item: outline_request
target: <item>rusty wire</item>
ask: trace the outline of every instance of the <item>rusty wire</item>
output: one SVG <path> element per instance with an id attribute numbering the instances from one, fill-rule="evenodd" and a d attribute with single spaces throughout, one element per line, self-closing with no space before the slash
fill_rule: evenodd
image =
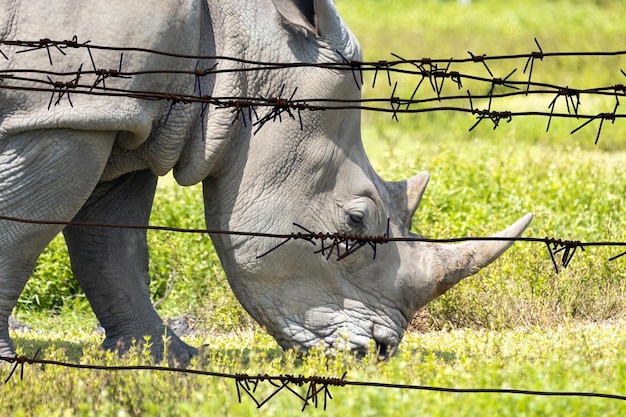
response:
<path id="1" fill-rule="evenodd" d="M 314 111 L 354 109 L 390 113 L 394 120 L 398 120 L 398 115 L 445 111 L 465 113 L 474 116 L 476 120 L 469 130 L 473 129 L 487 119 L 496 130 L 502 121 L 511 122 L 513 118 L 531 116 L 548 118 L 547 131 L 553 118 L 577 119 L 583 122 L 570 133 L 575 133 L 595 122 L 599 122 L 595 142 L 599 140 L 604 122 L 625 118 L 626 114 L 618 112 L 619 98 L 626 96 L 626 88 L 623 83 L 590 88 L 578 88 L 534 81 L 533 76 L 537 62 L 547 58 L 624 56 L 626 51 L 588 52 L 544 52 L 536 39 L 538 50 L 530 53 L 492 56 L 478 55 L 468 51 L 469 58 L 436 59 L 430 58 L 406 59 L 394 54 L 395 60 L 368 62 L 342 60 L 326 63 L 285 63 L 257 61 L 224 56 L 203 56 L 176 54 L 142 48 L 95 45 L 89 41 L 79 42 L 75 36 L 71 40 L 0 40 L 0 50 L 5 61 L 12 58 L 1 50 L 3 45 L 16 49 L 15 54 L 46 51 L 50 65 L 67 54 L 67 49 L 86 50 L 88 59 L 74 71 L 66 72 L 39 69 L 15 68 L 0 71 L 0 89 L 29 91 L 49 94 L 48 107 L 60 104 L 64 99 L 73 107 L 72 95 L 127 97 L 144 100 L 163 100 L 171 102 L 170 109 L 177 104 L 202 103 L 202 117 L 208 105 L 232 109 L 234 120 L 242 119 L 244 123 L 251 122 L 256 128 L 255 132 L 269 121 L 282 121 L 281 115 L 285 114 L 295 120 L 297 115 L 302 130 L 302 111 Z M 280 92 L 276 97 L 219 97 L 202 94 L 199 80 L 203 77 L 224 72 L 250 72 L 304 67 L 351 72 L 358 87 L 362 83 L 364 72 L 373 72 L 373 86 L 377 81 L 379 73 L 385 73 L 387 82 L 393 89 L 390 96 L 355 100 L 328 99 L 313 97 L 297 98 L 297 90 Z M 193 83 L 193 94 L 184 94 L 168 91 L 144 91 L 115 88 L 106 85 L 106 80 L 129 78 L 139 75 L 154 75 L 159 74 L 190 76 Z M 196 62 L 194 70 L 178 70 L 124 71 L 123 54 L 132 52 L 159 55 Z M 495 100 L 528 95 L 549 96 L 548 110 L 530 111 L 495 110 L 491 106 Z M 612 111 L 584 114 L 578 111 L 582 98 L 593 95 L 614 98 L 615 104 Z M 504 77 L 495 76 L 487 62 L 526 60 L 522 73 L 527 74 L 526 79 L 513 79 L 517 67 Z M 105 69 L 97 66 L 91 50 L 103 50 L 121 53 L 117 69 Z M 464 80 L 490 86 L 488 94 L 473 94 L 469 89 L 461 94 L 443 94 L 444 84 L 449 81 L 461 91 Z M 392 77 L 398 75 L 418 77 L 418 81 L 409 99 L 397 97 L 398 82 L 392 83 Z M 474 63 L 487 71 L 488 77 L 454 71 L 451 65 Z M 433 97 L 415 98 L 423 84 L 429 84 Z M 567 112 L 556 112 L 555 107 L 560 98 L 565 100 Z M 221 61 L 241 64 L 239 68 L 220 68 Z M 487 108 L 480 108 L 473 103 L 481 99 L 488 100 Z M 202 61 L 216 62 L 208 68 L 199 68 Z M 269 108 L 268 112 L 259 118 L 257 108 Z M 80 83 L 87 77 L 95 79 L 90 83 Z M 621 76 L 626 76 L 620 68 Z"/>
<path id="2" fill-rule="evenodd" d="M 148 365 L 115 366 L 71 363 L 62 361 L 38 359 L 39 349 L 33 358 L 25 356 L 5 357 L 0 356 L 0 360 L 13 364 L 8 376 L 4 382 L 8 384 L 19 367 L 20 373 L 20 380 L 24 380 L 24 365 L 38 364 L 83 370 L 104 371 L 112 372 L 129 371 L 169 372 L 173 373 L 230 379 L 235 381 L 238 401 L 242 402 L 244 397 L 250 398 L 259 409 L 281 392 L 289 392 L 302 402 L 302 412 L 311 405 L 317 408 L 321 405 L 326 410 L 328 401 L 333 399 L 330 388 L 351 386 L 435 392 L 457 394 L 501 394 L 559 397 L 577 397 L 598 398 L 621 401 L 626 401 L 626 396 L 622 395 L 606 393 L 577 391 L 546 391 L 502 388 L 463 388 L 443 387 L 408 384 L 386 383 L 367 381 L 353 381 L 346 379 L 347 373 L 343 374 L 341 378 L 317 376 L 272 375 L 264 374 L 253 375 L 238 373 L 237 374 L 164 366 Z M 261 398 L 257 389 L 262 382 L 270 386 L 270 394 Z"/>
<path id="3" fill-rule="evenodd" d="M 599 122 L 595 142 L 599 140 L 604 122 L 626 118 L 626 114 L 618 113 L 620 98 L 626 96 L 626 87 L 622 84 L 580 89 L 532 80 L 536 62 L 548 58 L 625 56 L 626 51 L 590 52 L 544 52 L 536 39 L 537 51 L 520 54 L 486 56 L 469 52 L 466 58 L 434 59 L 430 58 L 406 59 L 394 54 L 394 61 L 358 62 L 345 59 L 332 63 L 283 63 L 256 61 L 224 56 L 197 56 L 169 53 L 143 48 L 96 45 L 74 37 L 70 40 L 0 40 L 0 59 L 11 60 L 1 47 L 12 47 L 19 54 L 45 51 L 51 66 L 69 50 L 86 50 L 91 70 L 82 63 L 75 71 L 65 72 L 27 68 L 13 68 L 0 71 L 0 90 L 19 90 L 49 94 L 48 109 L 65 101 L 73 107 L 72 95 L 87 95 L 170 101 L 170 108 L 179 104 L 202 103 L 202 118 L 208 105 L 232 109 L 234 119 L 256 126 L 255 133 L 269 121 L 281 121 L 282 114 L 298 120 L 303 130 L 302 111 L 314 111 L 352 109 L 390 113 L 395 121 L 400 114 L 442 111 L 468 113 L 476 118 L 470 131 L 486 120 L 496 129 L 502 121 L 511 122 L 513 118 L 528 116 L 547 117 L 547 132 L 554 118 L 574 118 L 583 122 L 570 133 L 576 133 L 595 121 Z M 239 402 L 247 395 L 259 408 L 281 392 L 290 392 L 302 401 L 303 407 L 323 405 L 324 409 L 331 398 L 330 387 L 356 386 L 431 391 L 461 394 L 513 394 L 547 396 L 576 396 L 601 398 L 625 401 L 626 396 L 591 392 L 556 392 L 509 389 L 471 389 L 352 381 L 342 378 L 232 374 L 158 366 L 119 366 L 89 365 L 38 359 L 39 350 L 33 357 L 0 357 L 0 361 L 14 364 L 4 384 L 9 382 L 19 368 L 22 379 L 25 364 L 49 365 L 88 370 L 121 371 L 163 371 L 231 379 L 235 381 Z M 284 85 L 277 97 L 216 97 L 202 94 L 200 81 L 202 77 L 228 72 L 270 71 L 298 67 L 310 67 L 350 72 L 357 86 L 362 86 L 364 72 L 373 72 L 373 88 L 382 73 L 393 90 L 388 97 L 353 100 L 330 100 L 322 98 L 297 98 L 297 89 L 286 91 Z M 375 259 L 377 246 L 389 242 L 412 241 L 439 243 L 454 243 L 472 240 L 518 241 L 545 244 L 556 272 L 569 266 L 573 256 L 591 246 L 626 247 L 626 242 L 584 242 L 551 238 L 521 237 L 466 237 L 446 239 L 431 239 L 419 237 L 401 238 L 390 237 L 388 232 L 381 236 L 359 236 L 325 232 L 313 232 L 295 223 L 298 232 L 272 233 L 181 228 L 158 226 L 100 224 L 24 219 L 0 215 L 0 220 L 36 224 L 67 226 L 127 228 L 202 234 L 223 234 L 278 239 L 279 243 L 267 252 L 257 255 L 262 257 L 295 240 L 306 240 L 317 247 L 313 252 L 330 259 L 334 253 L 339 261 L 360 248 L 370 246 Z M 131 78 L 135 76 L 160 74 L 193 77 L 193 95 L 164 91 L 142 91 L 114 88 L 106 80 Z M 124 71 L 124 53 L 146 53 L 196 61 L 196 68 L 192 71 L 166 69 L 151 71 Z M 492 110 L 492 103 L 499 99 L 530 95 L 547 96 L 551 98 L 546 111 L 526 111 Z M 615 103 L 612 111 L 593 114 L 579 114 L 581 97 L 592 96 L 614 97 Z M 528 74 L 524 80 L 514 78 L 516 67 L 505 77 L 495 76 L 488 62 L 526 60 L 522 74 Z M 121 55 L 116 69 L 104 69 L 96 65 L 92 50 L 114 51 Z M 490 86 L 488 94 L 473 94 L 468 90 L 459 94 L 444 94 L 444 84 L 451 83 L 460 91 L 467 80 Z M 418 77 L 410 98 L 397 97 L 398 82 L 391 82 L 395 75 Z M 464 63 L 475 63 L 487 71 L 489 77 L 455 71 L 451 66 Z M 255 389 L 261 383 L 269 383 L 274 391 L 262 400 Z M 429 85 L 433 96 L 416 98 L 423 85 Z M 220 68 L 219 62 L 234 62 L 243 65 L 239 68 Z M 558 101 L 565 101 L 567 113 L 560 113 L 555 110 Z M 479 108 L 474 104 L 476 100 L 488 100 L 487 108 Z M 199 68 L 200 61 L 217 62 L 208 68 Z M 260 118 L 257 108 L 269 108 L 268 112 Z M 626 255 L 625 251 L 609 259 L 614 260 Z M 93 78 L 93 82 L 84 82 L 87 77 Z M 463 105 L 442 105 L 459 102 Z"/>
<path id="4" fill-rule="evenodd" d="M 272 233 L 210 229 L 192 229 L 164 226 L 148 225 L 105 224 L 82 222 L 37 220 L 0 215 L 0 221 L 9 221 L 29 224 L 127 229 L 134 229 L 212 235 L 226 235 L 269 238 L 280 240 L 275 246 L 263 253 L 259 254 L 257 258 L 263 257 L 277 250 L 287 243 L 299 240 L 310 242 L 315 248 L 311 253 L 323 255 L 328 261 L 335 254 L 334 260 L 341 261 L 362 247 L 369 246 L 372 250 L 372 256 L 375 260 L 378 245 L 395 242 L 454 243 L 473 241 L 498 241 L 540 243 L 545 245 L 556 273 L 560 273 L 560 267 L 564 269 L 569 266 L 576 252 L 583 252 L 588 247 L 626 247 L 626 241 L 604 241 L 582 242 L 578 240 L 567 240 L 551 237 L 529 237 L 475 236 L 448 238 L 428 238 L 416 236 L 406 237 L 390 237 L 389 232 L 389 222 L 387 228 L 387 232 L 379 236 L 368 236 L 344 234 L 335 232 L 313 232 L 296 223 L 292 224 L 299 231 L 288 233 Z M 613 261 L 625 255 L 626 251 L 609 258 L 609 261 Z"/>
<path id="5" fill-rule="evenodd" d="M 486 120 L 490 120 L 495 130 L 502 121 L 510 122 L 517 116 L 540 116 L 548 118 L 547 131 L 553 118 L 575 118 L 583 121 L 572 133 L 579 131 L 595 121 L 599 121 L 595 142 L 599 140 L 604 122 L 625 118 L 626 114 L 618 113 L 619 98 L 626 96 L 626 87 L 622 84 L 582 89 L 533 81 L 533 73 L 537 60 L 558 57 L 576 57 L 625 56 L 626 51 L 592 52 L 544 52 L 536 38 L 538 50 L 530 53 L 492 56 L 474 54 L 469 51 L 467 58 L 434 59 L 430 58 L 406 59 L 395 54 L 393 61 L 382 60 L 373 62 L 348 61 L 343 55 L 340 61 L 329 63 L 284 63 L 257 61 L 224 56 L 201 56 L 177 54 L 143 48 L 96 45 L 88 41 L 80 42 L 75 35 L 71 40 L 0 40 L 0 57 L 10 61 L 11 57 L 2 51 L 2 46 L 16 48 L 15 55 L 45 50 L 50 65 L 67 54 L 67 50 L 86 50 L 91 71 L 81 64 L 76 71 L 62 72 L 39 69 L 15 68 L 0 71 L 0 89 L 49 93 L 48 108 L 65 100 L 72 106 L 71 94 L 119 97 L 128 97 L 145 100 L 165 100 L 170 102 L 170 109 L 165 118 L 165 123 L 174 105 L 196 103 L 201 103 L 203 117 L 209 104 L 232 109 L 234 120 L 248 121 L 256 128 L 255 133 L 270 121 L 282 121 L 282 115 L 299 120 L 300 128 L 304 128 L 301 112 L 344 109 L 356 109 L 391 113 L 394 119 L 398 121 L 398 114 L 441 111 L 469 113 L 477 118 L 470 131 Z M 221 97 L 202 95 L 200 77 L 223 72 L 250 72 L 264 70 L 274 70 L 299 67 L 319 68 L 351 72 L 358 87 L 363 81 L 363 72 L 374 72 L 373 87 L 380 72 L 386 74 L 387 83 L 392 87 L 392 75 L 418 76 L 418 82 L 409 99 L 397 97 L 398 82 L 394 82 L 391 97 L 350 100 L 315 98 L 296 98 L 298 88 L 286 92 L 284 84 L 277 97 Z M 264 256 L 293 240 L 306 240 L 322 248 L 314 251 L 329 259 L 335 252 L 339 261 L 364 246 L 371 247 L 375 259 L 377 245 L 395 241 L 415 241 L 441 243 L 452 243 L 470 240 L 489 240 L 539 242 L 545 244 L 556 272 L 568 266 L 577 250 L 590 246 L 626 246 L 626 242 L 584 242 L 551 238 L 538 238 L 470 237 L 447 239 L 405 238 L 390 238 L 388 232 L 381 236 L 351 236 L 328 232 L 312 232 L 297 224 L 298 232 L 277 234 L 236 231 L 171 228 L 156 226 L 101 225 L 67 222 L 39 221 L 0 216 L 0 220 L 45 224 L 94 226 L 103 227 L 130 227 L 191 233 L 223 234 L 275 238 L 282 241 L 259 257 Z M 115 88 L 105 85 L 108 78 L 128 79 L 138 75 L 153 75 L 157 74 L 186 75 L 193 78 L 193 94 L 183 94 L 164 91 L 139 91 Z M 180 70 L 124 71 L 124 53 L 158 54 L 159 55 L 196 62 L 194 71 Z M 524 111 L 492 110 L 492 102 L 498 99 L 531 94 L 548 96 L 552 98 L 547 107 L 550 111 Z M 615 103 L 612 111 L 593 114 L 582 114 L 578 111 L 582 97 L 588 95 L 611 97 Z M 523 73 L 528 75 L 525 80 L 513 79 L 516 67 L 504 77 L 496 77 L 487 62 L 525 60 Z M 464 81 L 472 80 L 490 86 L 488 94 L 473 94 L 468 90 L 463 94 L 442 95 L 444 83 L 449 80 L 460 90 Z M 120 54 L 117 69 L 103 69 L 96 65 L 92 50 L 114 51 Z M 475 63 L 487 71 L 489 77 L 461 73 L 450 68 L 452 64 Z M 416 99 L 416 95 L 423 84 L 429 84 L 434 96 Z M 424 107 L 433 103 L 453 102 L 463 101 L 467 105 Z M 219 68 L 220 61 L 235 62 L 244 66 L 238 68 Z M 559 100 L 565 100 L 567 113 L 557 113 L 554 108 Z M 477 100 L 488 100 L 487 108 L 481 110 L 473 103 Z M 202 61 L 217 62 L 208 68 L 199 68 Z M 259 116 L 256 108 L 270 108 L 263 116 Z M 80 83 L 89 76 L 96 79 L 91 83 Z M 626 254 L 624 252 L 610 258 L 614 260 Z"/>

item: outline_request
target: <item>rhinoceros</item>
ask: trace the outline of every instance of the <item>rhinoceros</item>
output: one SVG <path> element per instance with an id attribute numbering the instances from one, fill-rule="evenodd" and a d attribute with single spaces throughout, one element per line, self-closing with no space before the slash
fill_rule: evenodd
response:
<path id="1" fill-rule="evenodd" d="M 393 354 L 415 312 L 461 280 L 497 259 L 511 244 L 507 239 L 445 244 L 412 240 L 411 222 L 430 176 L 425 171 L 405 181 L 385 182 L 373 171 L 360 137 L 360 110 L 352 109 L 280 112 L 270 106 L 237 110 L 217 103 L 150 99 L 144 94 L 115 94 L 120 91 L 161 92 L 166 98 L 183 96 L 280 98 L 358 100 L 361 94 L 359 76 L 327 66 L 285 65 L 248 70 L 247 62 L 329 64 L 361 60 L 360 45 L 340 17 L 332 0 L 146 0 L 130 2 L 123 0 L 1 0 L 0 9 L 0 216 L 58 222 L 49 225 L 0 220 L 0 356 L 16 354 L 8 332 L 8 319 L 41 251 L 62 230 L 68 247 L 73 272 L 106 332 L 103 348 L 125 350 L 134 341 L 150 335 L 156 357 L 161 356 L 167 340 L 167 358 L 185 366 L 196 351 L 167 329 L 150 301 L 146 230 L 83 226 L 71 223 L 147 225 L 158 177 L 171 171 L 180 186 L 202 183 L 207 229 L 290 234 L 296 224 L 309 231 L 325 231 L 354 236 L 382 236 L 407 239 L 384 244 L 351 251 L 350 256 L 320 255 L 307 239 L 293 239 L 284 245 L 270 236 L 214 234 L 210 235 L 233 291 L 248 313 L 273 336 L 282 348 L 306 351 L 321 344 L 330 350 L 344 346 L 360 354 L 375 346 L 381 356 Z M 532 220 L 529 213 L 495 236 L 518 237 Z"/>

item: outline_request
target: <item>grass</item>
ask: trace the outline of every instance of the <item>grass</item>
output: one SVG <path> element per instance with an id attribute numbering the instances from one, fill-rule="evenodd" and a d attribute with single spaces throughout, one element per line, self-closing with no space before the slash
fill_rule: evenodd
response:
<path id="1" fill-rule="evenodd" d="M 304 358 L 279 351 L 268 335 L 246 331 L 233 335 L 223 334 L 211 335 L 208 349 L 193 367 L 214 372 L 260 374 L 322 375 L 336 378 L 346 373 L 346 380 L 462 388 L 490 388 L 619 393 L 625 390 L 623 375 L 626 365 L 623 355 L 626 322 L 547 328 L 521 328 L 505 331 L 471 330 L 465 329 L 408 335 L 398 357 L 386 362 L 377 362 L 372 355 L 359 362 L 345 354 L 331 360 L 318 351 Z M 67 369 L 49 366 L 26 365 L 23 382 L 15 376 L 2 389 L 3 412 L 15 415 L 226 415 L 289 415 L 301 412 L 302 402 L 286 391 L 274 397 L 259 411 L 251 399 L 245 396 L 239 405 L 234 381 L 204 376 L 142 371 L 112 372 Z M 618 415 L 626 411 L 626 403 L 614 400 L 571 396 L 548 397 L 505 394 L 458 394 L 408 390 L 345 386 L 330 388 L 333 399 L 328 402 L 327 411 L 308 407 L 305 415 L 385 416 L 410 415 L 446 416 L 451 414 L 468 416 L 497 415 Z M 44 346 L 42 356 L 52 360 L 69 360 L 86 364 L 135 365 L 149 361 L 146 351 L 136 350 L 121 359 L 97 349 L 98 336 L 65 329 L 42 341 L 38 332 L 19 333 L 18 342 L 30 355 L 38 347 Z M 276 389 L 265 382 L 259 386 L 254 396 L 261 401 Z M 193 342 L 200 344 L 208 340 L 195 338 Z M 293 387 L 304 395 L 303 388 Z"/>
<path id="2" fill-rule="evenodd" d="M 495 264 L 455 287 L 420 313 L 419 328 L 428 332 L 408 332 L 396 358 L 382 364 L 369 357 L 359 364 L 349 357 L 325 358 L 318 354 L 299 360 L 279 348 L 245 313 L 231 293 L 210 242 L 205 236 L 150 232 L 152 294 L 164 318 L 191 312 L 196 318 L 197 334 L 188 341 L 195 345 L 210 344 L 195 368 L 246 373 L 318 374 L 337 377 L 348 371 L 347 379 L 458 387 L 527 389 L 624 393 L 626 322 L 626 270 L 624 258 L 608 262 L 624 248 L 590 248 L 575 255 L 569 267 L 556 275 L 545 245 L 518 243 Z M 363 139 L 374 167 L 387 180 L 401 179 L 423 170 L 431 171 L 431 182 L 413 222 L 414 230 L 431 238 L 489 234 L 503 228 L 528 211 L 536 216 L 525 236 L 591 241 L 626 240 L 624 213 L 626 205 L 626 131 L 621 121 L 605 125 L 597 146 L 594 127 L 569 134 L 581 121 L 553 120 L 548 133 L 545 118 L 516 118 L 494 130 L 486 121 L 468 133 L 475 120 L 471 115 L 440 113 L 401 115 L 398 123 L 387 115 L 364 113 Z M 475 0 L 470 7 L 460 7 L 455 1 L 337 0 L 338 7 L 363 45 L 366 60 L 391 59 L 390 51 L 407 58 L 467 56 L 467 51 L 490 55 L 532 52 L 537 37 L 544 51 L 619 50 L 625 21 L 620 2 L 522 0 L 513 4 L 491 0 Z M 156 373 L 108 373 L 27 366 L 23 383 L 14 377 L 0 395 L 3 410 L 16 415 L 174 415 L 258 415 L 251 400 L 237 405 L 234 382 L 207 378 Z M 99 350 L 100 336 L 93 332 L 97 322 L 72 277 L 61 237 L 44 252 L 15 312 L 18 318 L 38 330 L 15 333 L 22 353 L 30 354 L 43 345 L 42 357 L 92 363 L 137 363 L 147 360 L 141 350 L 119 360 Z M 489 394 L 469 395 L 348 387 L 332 389 L 333 399 L 325 415 L 577 415 L 620 415 L 626 406 L 617 401 L 567 397 L 537 397 Z M 578 88 L 621 83 L 621 58 L 600 60 L 570 59 L 538 62 L 535 77 Z M 164 183 L 159 187 L 151 224 L 203 228 L 200 187 L 183 189 Z M 300 412 L 301 404 L 293 396 L 280 394 L 261 410 L 266 415 Z M 551 99 L 528 98 L 504 104 L 546 110 Z M 497 76 L 506 76 L 515 66 L 521 74 L 523 61 L 489 65 Z M 364 95 L 388 97 L 392 90 L 380 81 L 375 89 L 365 87 Z M 415 81 L 399 78 L 399 93 L 410 96 Z M 594 101 L 583 101 L 581 112 L 599 112 Z M 308 409 L 306 414 L 317 415 L 323 412 Z"/>
<path id="3" fill-rule="evenodd" d="M 447 237 L 488 234 L 502 228 L 527 211 L 536 216 L 525 236 L 560 238 L 570 240 L 593 241 L 624 240 L 624 177 L 626 131 L 621 123 L 604 124 L 600 140 L 595 144 L 597 125 L 570 134 L 582 121 L 554 119 L 546 132 L 547 118 L 519 117 L 494 129 L 488 120 L 471 131 L 475 116 L 443 112 L 400 116 L 400 122 L 393 122 L 388 114 L 369 113 L 364 113 L 364 143 L 376 170 L 388 179 L 400 179 L 425 169 L 431 172 L 431 183 L 413 222 L 415 231 L 430 237 Z M 535 37 L 545 51 L 608 51 L 621 49 L 618 35 L 624 18 L 615 13 L 617 3 L 564 1 L 546 2 L 528 0 L 514 3 L 475 0 L 469 8 L 452 1 L 399 2 L 395 1 L 338 2 L 354 32 L 359 36 L 366 61 L 393 59 L 391 52 L 406 58 L 468 58 L 468 51 L 489 56 L 536 52 Z M 500 262 L 470 279 L 430 305 L 425 316 L 431 328 L 465 327 L 504 329 L 524 325 L 552 325 L 570 320 L 601 320 L 623 316 L 625 295 L 623 263 L 606 261 L 612 256 L 620 253 L 620 249 L 592 248 L 576 256 L 569 269 L 555 275 L 545 246 L 518 243 Z M 622 58 L 547 58 L 534 64 L 533 80 L 585 88 L 623 83 L 620 66 Z M 547 111 L 553 97 L 530 97 L 503 101 L 501 109 Z M 488 63 L 494 76 L 503 78 L 517 67 L 514 80 L 525 81 L 524 60 Z M 366 75 L 364 93 L 365 97 L 389 97 L 392 90 L 381 75 L 372 90 L 372 73 Z M 594 114 L 605 110 L 607 104 L 583 97 L 579 111 Z M 417 81 L 397 76 L 399 96 L 410 96 Z M 483 67 L 455 65 L 449 69 L 488 77 Z M 481 92 L 486 86 L 465 81 L 463 91 Z M 447 94 L 459 94 L 451 83 Z M 420 92 L 426 97 L 434 95 L 422 87 Z"/>

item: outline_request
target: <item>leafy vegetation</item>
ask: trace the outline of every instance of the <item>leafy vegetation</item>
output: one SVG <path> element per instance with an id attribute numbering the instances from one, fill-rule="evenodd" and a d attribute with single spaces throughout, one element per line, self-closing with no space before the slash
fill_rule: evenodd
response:
<path id="1" fill-rule="evenodd" d="M 194 367 L 227 372 L 341 376 L 347 370 L 347 379 L 458 387 L 516 388 L 624 393 L 626 284 L 625 258 L 608 262 L 624 248 L 590 248 L 577 252 L 568 268 L 556 274 L 544 244 L 518 243 L 496 263 L 443 295 L 420 314 L 419 328 L 428 332 L 407 334 L 397 357 L 382 364 L 370 357 L 359 363 L 344 355 L 332 359 L 316 354 L 300 359 L 280 351 L 274 341 L 252 322 L 232 295 L 209 239 L 202 235 L 150 232 L 152 292 L 161 314 L 168 318 L 189 312 L 197 318 L 191 344 L 209 346 Z M 402 179 L 423 170 L 431 171 L 431 182 L 412 226 L 419 234 L 440 238 L 488 234 L 501 229 L 528 211 L 536 216 L 526 235 L 586 241 L 625 240 L 626 181 L 625 128 L 621 120 L 605 124 L 599 143 L 594 145 L 596 130 L 592 127 L 570 134 L 582 121 L 553 120 L 547 133 L 545 118 L 516 118 L 494 130 L 486 121 L 468 133 L 475 120 L 471 115 L 440 113 L 401 115 L 398 123 L 388 115 L 364 113 L 364 144 L 377 171 L 388 180 Z M 337 5 L 362 44 L 366 61 L 389 60 L 391 51 L 405 58 L 467 56 L 467 51 L 490 55 L 532 52 L 537 38 L 544 51 L 619 50 L 625 21 L 620 2 L 571 0 L 500 2 L 493 0 L 476 0 L 464 8 L 454 1 L 337 0 Z M 17 415 L 198 415 L 258 415 L 251 400 L 237 405 L 235 382 L 163 373 L 109 373 L 34 366 L 25 368 L 25 382 L 13 378 L 0 395 L 3 411 Z M 48 330 L 15 332 L 22 353 L 30 354 L 43 345 L 43 357 L 87 363 L 138 363 L 148 360 L 142 350 L 120 359 L 99 350 L 95 319 L 72 277 L 61 236 L 44 253 L 15 313 L 26 324 Z M 620 415 L 626 406 L 614 400 L 481 394 L 467 395 L 347 387 L 333 389 L 328 415 L 555 415 Z M 535 77 L 576 88 L 622 83 L 619 58 L 597 59 L 572 58 L 537 62 Z M 165 181 L 159 187 L 151 224 L 202 229 L 203 211 L 199 186 L 182 190 Z M 261 410 L 267 416 L 301 409 L 302 404 L 292 396 L 280 394 Z M 505 76 L 516 66 L 521 73 L 525 61 L 488 64 L 496 76 Z M 389 97 L 391 89 L 383 78 L 374 89 L 364 88 L 365 96 Z M 507 104 L 547 110 L 548 102 L 531 98 Z M 398 77 L 399 94 L 411 95 L 415 81 Z M 582 101 L 581 111 L 596 113 L 596 103 Z M 367 74 L 365 86 L 371 86 L 373 74 Z M 307 414 L 323 413 L 307 409 Z"/>
<path id="2" fill-rule="evenodd" d="M 339 378 L 346 372 L 346 380 L 462 388 L 493 388 L 623 393 L 626 388 L 623 376 L 626 368 L 623 352 L 626 329 L 623 323 L 546 328 L 522 328 L 506 331 L 468 330 L 441 331 L 408 335 L 398 356 L 387 362 L 378 362 L 373 354 L 358 362 L 349 355 L 340 353 L 336 358 L 328 358 L 320 350 L 301 358 L 292 352 L 282 353 L 268 335 L 249 331 L 211 336 L 210 345 L 193 367 L 211 372 L 258 374 L 322 375 Z M 173 415 L 231 415 L 244 416 L 296 414 L 303 407 L 302 401 L 284 389 L 259 409 L 243 391 L 240 404 L 233 379 L 144 371 L 112 372 L 68 369 L 51 366 L 25 365 L 23 381 L 16 374 L 1 390 L 3 413 L 10 415 L 94 416 Z M 617 400 L 568 396 L 549 397 L 508 394 L 458 394 L 384 388 L 346 386 L 330 388 L 332 398 L 323 412 L 323 397 L 319 398 L 319 409 L 309 405 L 304 415 L 395 416 L 404 414 L 437 416 L 530 415 L 622 415 L 626 409 L 626 403 Z M 51 360 L 68 360 L 85 364 L 144 365 L 151 360 L 146 350 L 136 349 L 121 359 L 96 347 L 100 338 L 75 330 L 62 330 L 42 341 L 37 332 L 21 332 L 18 340 L 23 352 L 32 355 L 37 347 L 45 346 L 41 355 Z M 254 394 L 260 402 L 277 389 L 266 382 L 259 384 Z M 292 387 L 305 396 L 307 387 Z M 207 340 L 194 338 L 193 343 L 199 344 Z"/>

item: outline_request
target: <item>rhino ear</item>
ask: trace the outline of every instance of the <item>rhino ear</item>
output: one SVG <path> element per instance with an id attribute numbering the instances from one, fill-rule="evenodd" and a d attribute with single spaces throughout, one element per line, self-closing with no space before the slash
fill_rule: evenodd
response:
<path id="1" fill-rule="evenodd" d="M 332 0 L 273 0 L 275 7 L 285 20 L 291 24 L 302 28 L 316 36 L 322 35 L 327 36 L 331 34 L 336 28 L 340 27 L 340 20 Z"/>
<path id="2" fill-rule="evenodd" d="M 278 11 L 287 22 L 300 27 L 313 34 L 317 35 L 315 11 L 315 0 L 273 0 L 274 5 Z"/>

